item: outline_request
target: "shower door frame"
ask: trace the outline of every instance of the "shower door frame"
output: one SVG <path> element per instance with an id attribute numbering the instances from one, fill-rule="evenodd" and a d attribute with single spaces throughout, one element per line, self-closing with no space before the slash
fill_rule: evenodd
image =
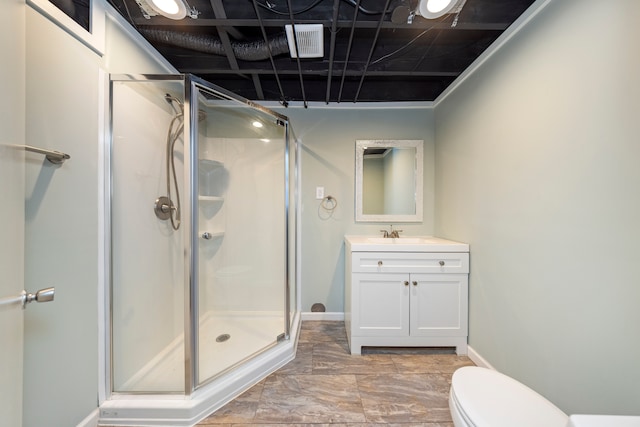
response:
<path id="1" fill-rule="evenodd" d="M 184 325 L 184 355 L 185 371 L 184 396 L 189 397 L 197 390 L 216 380 L 217 374 L 198 383 L 199 350 L 198 345 L 199 312 L 198 303 L 199 284 L 198 235 L 198 166 L 198 158 L 199 148 L 197 127 L 192 124 L 198 122 L 198 92 L 203 90 L 274 117 L 284 128 L 284 188 L 285 214 L 283 219 L 285 232 L 284 239 L 284 335 L 280 337 L 274 345 L 283 340 L 288 340 L 291 335 L 291 282 L 296 283 L 296 277 L 290 278 L 290 256 L 289 233 L 293 232 L 297 243 L 297 230 L 289 230 L 289 215 L 294 215 L 297 229 L 297 212 L 290 212 L 290 160 L 291 130 L 288 117 L 264 107 L 198 77 L 188 74 L 150 74 L 124 75 L 112 74 L 109 79 L 109 115 L 106 135 L 105 166 L 106 175 L 105 184 L 105 252 L 106 256 L 105 281 L 107 288 L 105 292 L 107 310 L 106 353 L 105 369 L 104 400 L 109 399 L 112 395 L 135 394 L 151 395 L 176 394 L 172 392 L 152 392 L 148 391 L 130 392 L 118 392 L 113 390 L 113 320 L 112 221 L 111 209 L 113 185 L 112 161 L 113 137 L 113 84 L 119 82 L 140 82 L 169 81 L 182 82 L 184 91 L 184 109 L 189 112 L 189 120 L 184 120 L 183 139 L 190 142 L 184 144 L 184 158 L 190 160 L 184 162 L 184 178 L 188 177 L 187 184 L 190 203 L 186 203 L 182 224 L 185 228 L 184 239 L 185 290 Z M 273 346 L 267 346 L 257 354 L 261 354 Z M 296 158 L 295 164 L 296 172 L 298 166 Z M 244 359 L 237 362 L 242 363 L 249 359 Z M 292 209 L 297 210 L 295 203 Z M 296 301 L 300 297 L 296 293 Z M 299 259 L 296 252 L 295 260 Z M 298 275 L 297 267 L 294 274 Z"/>

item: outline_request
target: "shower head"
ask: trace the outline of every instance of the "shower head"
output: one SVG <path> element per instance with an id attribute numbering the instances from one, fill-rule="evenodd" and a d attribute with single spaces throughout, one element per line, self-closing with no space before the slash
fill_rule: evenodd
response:
<path id="1" fill-rule="evenodd" d="M 182 114 L 183 112 L 183 102 L 181 101 L 177 98 L 169 94 L 165 94 L 165 100 L 171 105 L 174 110 L 175 114 Z M 202 121 L 206 119 L 207 115 L 205 111 L 202 110 L 198 110 L 198 121 Z M 179 109 L 176 109 L 176 107 L 174 103 L 179 105 Z"/>
<path id="2" fill-rule="evenodd" d="M 165 99 L 173 109 L 176 114 L 182 114 L 183 108 L 183 103 L 177 98 L 169 94 L 165 94 Z M 176 108 L 175 104 L 178 104 L 179 108 Z"/>

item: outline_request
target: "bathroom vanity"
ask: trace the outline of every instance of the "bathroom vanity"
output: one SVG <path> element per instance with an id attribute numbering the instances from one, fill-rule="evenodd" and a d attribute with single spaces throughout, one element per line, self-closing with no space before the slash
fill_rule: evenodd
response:
<path id="1" fill-rule="evenodd" d="M 362 346 L 391 347 L 455 347 L 458 355 L 467 354 L 469 248 L 466 244 L 433 237 L 410 237 L 388 238 L 361 236 L 345 236 L 345 325 L 351 354 L 360 354 Z"/>

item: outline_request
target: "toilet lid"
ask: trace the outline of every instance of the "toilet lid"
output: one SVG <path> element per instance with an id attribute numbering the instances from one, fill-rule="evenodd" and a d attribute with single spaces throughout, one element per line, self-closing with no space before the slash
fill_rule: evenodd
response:
<path id="1" fill-rule="evenodd" d="M 457 370 L 452 377 L 451 393 L 457 407 L 462 413 L 463 417 L 472 422 L 474 427 L 511 427 L 515 426 L 524 427 L 566 427 L 568 417 L 554 405 L 536 392 L 515 380 L 505 375 L 493 370 L 477 367 L 465 367 Z"/>

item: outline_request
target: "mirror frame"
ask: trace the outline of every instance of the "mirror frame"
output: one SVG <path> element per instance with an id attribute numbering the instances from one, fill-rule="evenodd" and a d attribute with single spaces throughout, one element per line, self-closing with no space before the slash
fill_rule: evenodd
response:
<path id="1" fill-rule="evenodd" d="M 355 151 L 355 191 L 356 195 L 355 208 L 355 222 L 387 222 L 391 223 L 406 222 L 423 222 L 423 140 L 356 140 Z M 365 147 L 416 148 L 415 169 L 415 197 L 416 209 L 415 214 L 400 215 L 374 214 L 363 214 L 363 169 L 364 153 Z"/>

